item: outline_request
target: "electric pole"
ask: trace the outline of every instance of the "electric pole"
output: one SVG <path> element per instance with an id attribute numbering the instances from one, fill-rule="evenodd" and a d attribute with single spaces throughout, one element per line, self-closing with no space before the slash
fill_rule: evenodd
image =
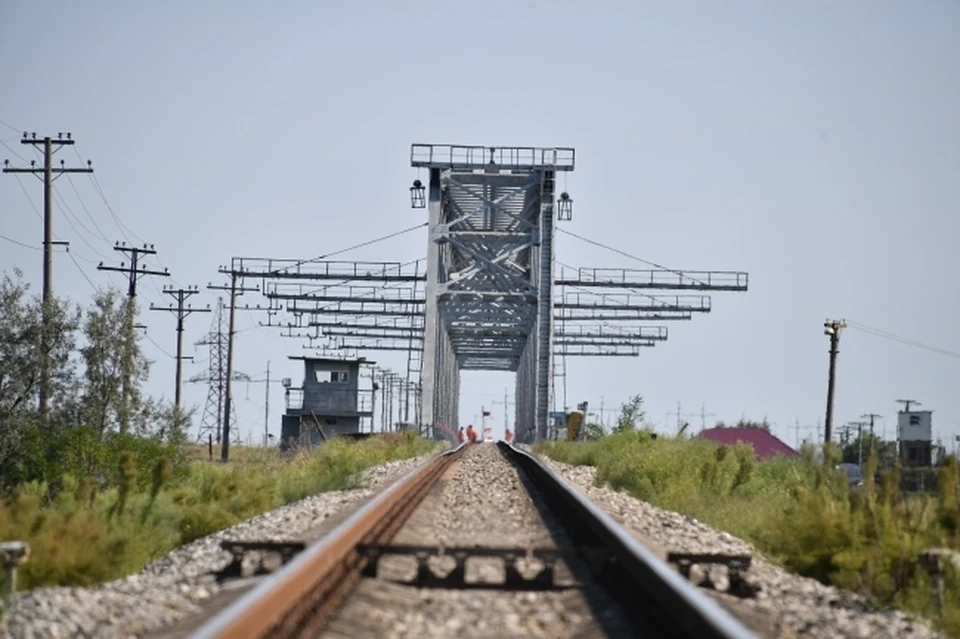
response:
<path id="1" fill-rule="evenodd" d="M 124 261 L 118 266 L 106 266 L 101 262 L 97 267 L 99 271 L 118 272 L 128 276 L 128 299 L 125 314 L 125 332 L 124 342 L 126 346 L 123 352 L 122 408 L 120 412 L 120 426 L 121 432 L 126 432 L 129 426 L 130 410 L 131 378 L 133 371 L 133 341 L 135 313 L 134 303 L 138 280 L 144 275 L 167 277 L 171 276 L 167 268 L 162 271 L 152 270 L 141 265 L 141 258 L 146 255 L 155 255 L 156 251 L 153 246 L 145 244 L 141 247 L 127 246 L 125 242 L 115 242 L 114 250 L 129 255 L 130 261 L 129 267 Z"/>
<path id="2" fill-rule="evenodd" d="M 801 425 L 798 418 L 795 419 L 795 425 L 789 428 L 794 429 L 795 433 L 795 444 L 799 450 L 801 442 L 800 437 L 800 431 L 803 430 L 805 431 L 813 429 L 814 427 L 807 425 Z"/>
<path id="3" fill-rule="evenodd" d="M 194 358 L 183 356 L 183 341 L 184 321 L 186 317 L 195 312 L 211 312 L 210 307 L 193 309 L 192 305 L 186 305 L 185 301 L 192 296 L 198 294 L 198 287 L 194 286 L 186 289 L 182 288 L 164 287 L 163 292 L 173 297 L 176 301 L 176 306 L 170 306 L 162 307 L 151 304 L 150 310 L 157 311 L 166 311 L 174 313 L 177 321 L 176 327 L 177 337 L 176 360 L 175 395 L 175 415 L 179 425 L 182 406 L 181 398 L 182 394 L 182 360 Z"/>
<path id="4" fill-rule="evenodd" d="M 229 450 L 230 440 L 229 436 L 232 394 L 233 358 L 234 345 L 236 300 L 237 296 L 245 292 L 253 292 L 260 291 L 259 287 L 244 287 L 241 282 L 238 286 L 238 278 L 242 277 L 242 272 L 231 267 L 230 269 L 221 268 L 220 273 L 230 274 L 231 282 L 229 287 L 209 284 L 207 288 L 211 290 L 230 290 L 230 296 L 228 335 L 227 358 L 225 381 L 224 405 L 222 429 L 221 452 L 221 462 L 227 462 L 229 458 Z"/>
<path id="5" fill-rule="evenodd" d="M 863 427 L 869 424 L 866 422 L 852 422 L 851 425 L 857 427 L 858 447 L 858 466 L 862 466 L 863 462 L 863 447 L 862 445 Z"/>
<path id="6" fill-rule="evenodd" d="M 831 443 L 832 439 L 833 407 L 835 383 L 836 363 L 840 334 L 842 330 L 846 325 L 845 320 L 827 320 L 824 324 L 824 332 L 830 339 L 830 356 L 827 399 L 826 416 L 824 432 L 824 444 Z"/>
<path id="7" fill-rule="evenodd" d="M 904 409 L 903 412 L 910 412 L 911 405 L 916 405 L 918 406 L 923 405 L 919 401 L 911 399 L 897 399 L 896 402 L 904 405 Z"/>
<path id="8" fill-rule="evenodd" d="M 870 445 L 871 455 L 875 447 L 875 419 L 882 418 L 882 415 L 872 413 L 869 413 L 861 415 L 861 419 L 868 419 L 869 421 Z"/>
<path id="9" fill-rule="evenodd" d="M 707 417 L 716 417 L 716 414 L 706 413 L 705 407 L 705 403 L 702 403 L 701 411 L 700 415 L 701 419 L 701 430 L 706 430 L 706 425 L 705 427 Z"/>
<path id="10" fill-rule="evenodd" d="M 504 388 L 504 398 L 502 402 L 497 401 L 493 401 L 492 404 L 497 405 L 503 405 L 504 409 L 504 427 L 505 431 L 510 428 L 509 411 L 509 407 L 514 406 L 514 402 L 509 399 L 508 389 Z M 584 425 L 586 422 L 586 414 L 584 417 Z"/>
<path id="11" fill-rule="evenodd" d="M 270 361 L 268 361 L 266 368 L 265 397 L 265 402 L 264 447 L 269 447 L 269 411 L 270 381 Z"/>
<path id="12" fill-rule="evenodd" d="M 146 255 L 155 255 L 157 252 L 152 245 L 145 244 L 141 247 L 127 246 L 125 242 L 115 242 L 114 250 L 127 254 L 130 259 L 130 266 L 123 263 L 118 267 L 114 266 L 106 266 L 101 262 L 97 268 L 101 271 L 110 271 L 123 273 L 128 276 L 128 298 L 136 298 L 136 289 L 139 278 L 144 275 L 149 275 L 165 277 L 171 276 L 167 268 L 162 271 L 152 270 L 141 265 L 140 258 Z"/>
<path id="13" fill-rule="evenodd" d="M 62 147 L 75 144 L 70 133 L 59 133 L 56 140 L 50 137 L 37 138 L 36 133 L 32 133 L 29 138 L 24 131 L 21 143 L 43 148 L 44 162 L 43 168 L 37 167 L 35 161 L 31 160 L 30 167 L 9 167 L 9 160 L 4 161 L 3 173 L 30 173 L 36 175 L 42 174 L 44 186 L 44 217 L 42 305 L 41 328 L 41 380 L 39 392 L 39 411 L 44 416 L 49 409 L 51 368 L 50 353 L 51 348 L 50 321 L 52 309 L 53 279 L 52 275 L 53 265 L 53 204 L 54 197 L 53 183 L 57 177 L 65 173 L 93 173 L 91 161 L 87 160 L 87 167 L 66 167 L 62 158 L 59 167 L 53 167 L 53 154 Z"/>

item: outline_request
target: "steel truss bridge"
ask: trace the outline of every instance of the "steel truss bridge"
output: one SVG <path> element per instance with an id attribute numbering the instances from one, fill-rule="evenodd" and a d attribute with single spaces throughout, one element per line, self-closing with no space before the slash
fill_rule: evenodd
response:
<path id="1" fill-rule="evenodd" d="M 409 421 L 411 397 L 417 402 L 418 423 L 451 432 L 458 427 L 460 372 L 474 369 L 516 372 L 515 416 L 518 439 L 546 438 L 556 376 L 566 374 L 554 363 L 570 357 L 632 357 L 668 338 L 668 328 L 648 322 L 681 321 L 712 310 L 708 291 L 747 291 L 747 272 L 648 270 L 616 268 L 561 268 L 558 277 L 554 245 L 557 223 L 571 219 L 573 201 L 567 193 L 556 194 L 557 173 L 574 171 L 575 149 L 465 146 L 414 144 L 411 150 L 411 166 L 429 173 L 427 185 L 416 179 L 410 190 L 412 207 L 428 212 L 427 258 L 408 263 L 327 261 L 236 257 L 220 271 L 241 279 L 261 279 L 260 289 L 269 300 L 267 326 L 284 326 L 288 336 L 309 339 L 309 348 L 342 351 L 401 351 L 407 354 L 405 397 L 401 397 L 404 421 Z M 273 321 L 280 312 L 292 315 L 286 323 Z M 657 290 L 675 294 L 652 295 Z"/>

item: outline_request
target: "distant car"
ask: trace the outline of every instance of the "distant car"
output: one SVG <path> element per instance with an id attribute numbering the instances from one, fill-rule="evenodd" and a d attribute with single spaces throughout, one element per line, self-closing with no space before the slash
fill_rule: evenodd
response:
<path id="1" fill-rule="evenodd" d="M 863 486 L 863 476 L 861 467 L 859 465 L 851 463 L 844 463 L 837 465 L 836 469 L 844 472 L 849 486 Z"/>

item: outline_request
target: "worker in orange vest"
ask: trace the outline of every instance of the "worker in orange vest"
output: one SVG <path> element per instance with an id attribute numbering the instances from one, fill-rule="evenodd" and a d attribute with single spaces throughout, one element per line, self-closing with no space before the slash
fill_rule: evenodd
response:
<path id="1" fill-rule="evenodd" d="M 513 434 L 511 430 L 509 428 L 505 429 L 505 439 L 507 443 L 512 443 L 513 438 Z"/>
<path id="2" fill-rule="evenodd" d="M 477 432 L 473 429 L 472 425 L 468 425 L 466 433 L 468 440 L 472 443 L 476 442 L 477 436 Z"/>
<path id="3" fill-rule="evenodd" d="M 461 427 L 458 432 L 457 435 L 457 441 L 458 445 L 463 443 L 465 438 L 464 431 L 463 427 Z"/>

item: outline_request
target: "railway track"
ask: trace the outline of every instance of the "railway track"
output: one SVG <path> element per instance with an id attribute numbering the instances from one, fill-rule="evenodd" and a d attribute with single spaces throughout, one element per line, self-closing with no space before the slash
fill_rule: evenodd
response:
<path id="1" fill-rule="evenodd" d="M 389 487 L 311 546 L 261 549 L 295 556 L 204 623 L 190 636 L 206 639 L 250 637 L 525 636 L 573 637 L 608 636 L 743 638 L 755 636 L 715 602 L 638 543 L 636 539 L 528 453 L 504 444 L 468 444 L 440 455 Z"/>

